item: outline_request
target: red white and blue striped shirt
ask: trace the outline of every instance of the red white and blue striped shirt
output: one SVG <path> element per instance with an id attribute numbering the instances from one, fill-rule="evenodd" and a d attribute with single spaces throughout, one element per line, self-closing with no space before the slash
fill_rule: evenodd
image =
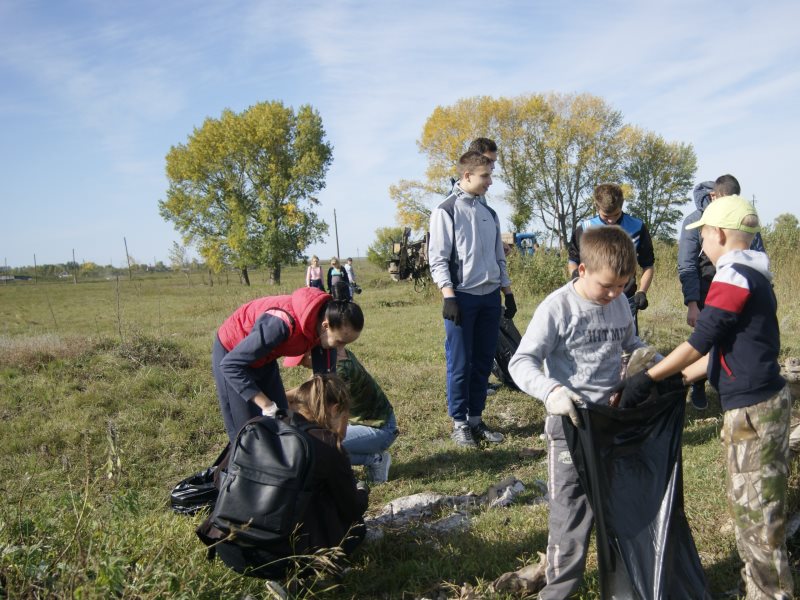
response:
<path id="1" fill-rule="evenodd" d="M 779 367 L 780 334 L 777 316 L 777 300 L 773 290 L 767 255 L 762 252 L 747 250 L 735 250 L 722 255 L 717 262 L 717 270 L 695 328 L 687 342 L 701 354 L 709 353 L 708 380 L 719 393 L 723 410 L 755 405 L 771 397 L 785 385 Z"/>

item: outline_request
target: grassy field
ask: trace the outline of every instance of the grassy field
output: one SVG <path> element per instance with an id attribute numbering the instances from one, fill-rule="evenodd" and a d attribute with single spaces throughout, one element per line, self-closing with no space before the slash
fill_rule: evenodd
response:
<path id="1" fill-rule="evenodd" d="M 6 459 L 0 466 L 4 502 L 0 503 L 0 598 L 270 598 L 272 593 L 262 581 L 240 577 L 218 562 L 209 563 L 193 531 L 201 519 L 175 515 L 168 508 L 168 493 L 178 480 L 210 464 L 226 441 L 210 370 L 210 348 L 215 329 L 235 307 L 254 296 L 288 292 L 301 284 L 304 268 L 285 269 L 281 288 L 267 287 L 264 273 L 252 274 L 253 287 L 241 287 L 235 277 L 211 285 L 199 275 L 99 282 L 0 285 L 0 450 Z M 367 326 L 352 348 L 381 384 L 396 408 L 401 434 L 394 447 L 390 482 L 372 489 L 370 511 L 399 496 L 430 490 L 447 494 L 482 493 L 490 485 L 511 474 L 525 483 L 528 490 L 509 508 L 476 511 L 465 531 L 435 534 L 420 528 L 391 532 L 359 551 L 350 570 L 334 589 L 299 589 L 296 595 L 341 598 L 458 598 L 463 583 L 471 585 L 476 597 L 495 598 L 488 586 L 496 576 L 534 560 L 546 543 L 547 507 L 535 501 L 534 481 L 547 479 L 543 459 L 529 457 L 528 448 L 544 448 L 542 403 L 505 388 L 490 398 L 485 417 L 508 438 L 503 445 L 480 451 L 457 450 L 450 442 L 444 390 L 443 330 L 438 293 L 416 294 L 409 283 L 392 283 L 385 274 L 365 263 L 356 264 Z M 725 507 L 718 403 L 712 394 L 710 410 L 700 414 L 688 407 L 684 437 L 686 513 L 715 597 L 737 586 L 739 563 Z M 666 352 L 688 335 L 674 264 L 674 250 L 661 248 L 650 308 L 639 317 L 644 338 Z M 777 272 L 784 354 L 798 354 L 800 315 L 796 306 L 798 273 Z M 543 291 L 522 282 L 546 279 L 547 264 L 522 275 L 523 265 L 516 265 L 519 329 L 525 328 Z M 592 555 L 581 598 L 597 598 L 597 575 Z M 294 369 L 284 373 L 287 386 L 299 383 L 305 373 Z M 791 511 L 800 509 L 796 475 L 792 476 Z"/>

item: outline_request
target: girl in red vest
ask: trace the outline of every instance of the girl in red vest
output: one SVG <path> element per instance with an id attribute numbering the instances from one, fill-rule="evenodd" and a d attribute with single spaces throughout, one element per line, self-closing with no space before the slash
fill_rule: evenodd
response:
<path id="1" fill-rule="evenodd" d="M 274 414 L 280 408 L 289 408 L 277 361 L 278 357 L 299 356 L 314 348 L 332 350 L 331 370 L 335 369 L 335 360 L 338 349 L 357 339 L 364 325 L 363 313 L 358 305 L 347 300 L 338 300 L 316 288 L 300 288 L 290 295 L 263 297 L 240 306 L 219 328 L 212 350 L 212 368 L 223 418 L 229 439 L 233 442 L 240 428 L 254 416 Z"/>

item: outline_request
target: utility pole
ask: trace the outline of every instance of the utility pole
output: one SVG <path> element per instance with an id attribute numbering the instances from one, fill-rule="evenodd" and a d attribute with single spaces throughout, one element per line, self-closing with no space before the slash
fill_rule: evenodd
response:
<path id="1" fill-rule="evenodd" d="M 36 254 L 34 253 L 33 257 L 34 263 L 34 284 L 37 284 L 38 281 L 37 268 Z"/>
<path id="2" fill-rule="evenodd" d="M 75 284 L 77 284 L 77 264 L 75 258 L 75 252 L 73 247 L 72 252 L 73 274 L 74 285 Z"/>
<path id="3" fill-rule="evenodd" d="M 130 258 L 128 252 L 127 242 L 125 237 L 123 237 L 124 245 L 125 245 L 126 259 L 128 267 L 129 275 L 129 280 L 133 281 L 132 280 L 132 272 L 130 262 Z"/>
<path id="4" fill-rule="evenodd" d="M 337 220 L 336 211 L 334 208 L 334 225 L 335 229 L 336 249 L 336 254 L 337 258 L 341 258 L 340 255 L 339 243 L 338 234 L 338 227 Z"/>

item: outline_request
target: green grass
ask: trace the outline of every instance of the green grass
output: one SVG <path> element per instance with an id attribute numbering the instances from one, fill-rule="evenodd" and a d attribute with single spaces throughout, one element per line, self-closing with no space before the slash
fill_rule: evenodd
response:
<path id="1" fill-rule="evenodd" d="M 302 284 L 304 268 L 285 269 L 281 288 L 267 287 L 264 274 L 252 273 L 253 287 L 242 287 L 236 277 L 218 278 L 212 286 L 200 275 L 97 282 L 0 285 L 0 450 L 6 458 L 0 466 L 4 502 L 0 503 L 0 597 L 151 598 L 270 598 L 263 582 L 240 577 L 218 562 L 209 563 L 193 531 L 201 519 L 174 515 L 168 509 L 168 493 L 178 480 L 210 464 L 227 440 L 218 411 L 209 361 L 214 330 L 235 307 L 254 296 L 286 292 Z M 546 480 L 544 461 L 523 456 L 525 448 L 540 447 L 544 413 L 540 402 L 506 388 L 490 399 L 485 417 L 508 437 L 504 444 L 481 452 L 458 451 L 450 443 L 444 393 L 443 333 L 438 292 L 415 293 L 409 283 L 392 283 L 385 274 L 364 262 L 355 266 L 365 293 L 357 297 L 368 323 L 353 349 L 381 384 L 394 404 L 402 434 L 393 447 L 391 481 L 372 490 L 371 511 L 399 496 L 429 490 L 448 494 L 483 493 L 488 486 L 513 473 L 531 489 L 534 480 Z M 477 511 L 467 531 L 436 535 L 417 527 L 390 533 L 359 551 L 342 583 L 325 597 L 384 598 L 457 597 L 462 584 L 472 585 L 479 597 L 493 597 L 488 584 L 499 575 L 534 560 L 547 542 L 547 508 L 530 502 L 536 494 L 529 492 L 512 508 Z M 710 410 L 703 415 L 687 409 L 684 449 L 686 510 L 714 595 L 735 587 L 738 581 L 738 560 L 724 500 L 724 469 L 719 441 L 718 403 L 712 393 Z M 649 295 L 651 306 L 640 318 L 643 337 L 666 352 L 688 335 L 671 249 L 661 247 L 655 285 Z M 793 304 L 799 274 L 779 272 L 776 280 L 785 353 L 798 350 L 800 318 Z M 523 330 L 546 290 L 524 283 L 525 273 L 519 270 L 515 285 L 520 311 L 516 321 Z M 597 597 L 596 562 L 591 554 L 581 598 Z M 553 264 L 526 265 L 528 281 L 553 280 Z M 287 387 L 301 382 L 306 373 L 293 369 L 283 373 Z M 791 508 L 800 509 L 796 474 L 792 480 Z M 297 596 L 321 595 L 320 588 L 298 591 Z"/>

